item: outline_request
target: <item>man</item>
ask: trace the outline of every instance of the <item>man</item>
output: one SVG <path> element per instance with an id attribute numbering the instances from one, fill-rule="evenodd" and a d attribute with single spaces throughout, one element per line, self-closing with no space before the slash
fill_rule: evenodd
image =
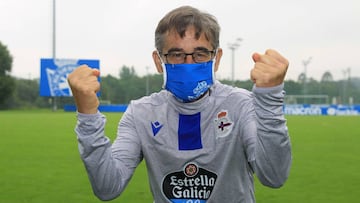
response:
<path id="1" fill-rule="evenodd" d="M 219 25 L 214 17 L 188 6 L 175 9 L 167 14 L 159 23 L 155 33 L 155 50 L 152 55 L 158 72 L 164 74 L 164 90 L 131 102 L 119 123 L 117 137 L 112 145 L 104 133 L 105 117 L 98 110 L 99 103 L 96 93 L 101 87 L 97 80 L 99 72 L 86 66 L 78 67 L 68 78 L 78 108 L 78 121 L 76 129 L 81 157 L 85 165 L 95 195 L 102 200 L 114 199 L 121 194 L 139 163 L 144 159 L 147 167 L 152 195 L 155 203 L 172 202 L 199 202 L 203 203 L 238 202 L 255 203 L 253 173 L 257 175 L 262 184 L 275 188 L 283 185 L 288 176 L 291 160 L 291 146 L 282 109 L 283 101 L 283 82 L 289 62 L 274 50 L 268 50 L 263 54 L 254 53 L 253 58 L 255 64 L 250 76 L 254 83 L 253 92 L 224 85 L 214 79 L 214 73 L 218 70 L 222 52 L 219 46 Z"/>

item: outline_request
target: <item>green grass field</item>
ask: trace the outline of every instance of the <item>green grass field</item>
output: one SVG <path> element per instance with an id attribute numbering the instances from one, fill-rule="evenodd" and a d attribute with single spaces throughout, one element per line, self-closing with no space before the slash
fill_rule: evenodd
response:
<path id="1" fill-rule="evenodd" d="M 93 194 L 84 168 L 79 156 L 74 128 L 76 121 L 75 113 L 43 111 L 0 111 L 0 203 L 89 203 L 96 203 L 101 202 Z M 359 201 L 358 192 L 360 188 L 360 116 L 355 117 L 295 116 L 287 116 L 288 123 L 293 149 L 293 163 L 289 180 L 281 189 L 270 189 L 256 183 L 256 195 L 258 203 L 317 203 L 321 202 L 332 203 L 347 203 Z M 127 202 L 132 203 L 153 202 L 149 190 L 145 165 L 141 164 L 123 195 L 112 202 Z M 106 113 L 107 119 L 106 133 L 110 138 L 114 139 L 118 122 L 122 114 L 117 113 Z"/>

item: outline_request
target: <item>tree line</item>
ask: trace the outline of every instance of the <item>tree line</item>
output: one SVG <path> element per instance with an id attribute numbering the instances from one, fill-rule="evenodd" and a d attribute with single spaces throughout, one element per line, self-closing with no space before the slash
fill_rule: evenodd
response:
<path id="1" fill-rule="evenodd" d="M 7 47 L 0 42 L 0 109 L 18 109 L 41 108 L 52 108 L 55 102 L 58 109 L 62 108 L 67 104 L 74 104 L 73 98 L 69 97 L 58 97 L 56 98 L 39 96 L 39 79 L 33 79 L 15 78 L 10 75 L 12 63 L 12 57 L 7 49 Z M 300 74 L 297 81 L 291 80 L 286 80 L 285 83 L 286 98 L 296 98 L 296 100 L 285 100 L 286 103 L 325 103 L 317 98 L 316 95 L 325 95 L 330 99 L 326 103 L 347 104 L 360 104 L 360 78 L 347 78 L 342 80 L 334 81 L 330 72 L 325 72 L 321 80 L 318 81 L 312 78 L 307 78 L 304 74 Z M 118 76 L 106 75 L 108 76 L 101 76 L 101 88 L 100 101 L 104 104 L 128 104 L 130 100 L 137 99 L 145 95 L 162 90 L 163 79 L 161 74 L 152 74 L 140 77 L 137 74 L 134 68 L 123 65 L 119 70 Z M 248 80 L 242 81 L 238 80 L 234 81 L 226 80 L 221 80 L 222 83 L 232 85 L 246 89 L 251 90 L 253 86 L 252 81 Z M 312 97 L 302 98 L 301 95 L 315 95 Z M 290 97 L 296 95 L 301 97 Z"/>
<path id="2" fill-rule="evenodd" d="M 158 74 L 147 75 L 142 77 L 138 76 L 133 67 L 122 66 L 117 77 L 111 75 L 101 76 L 101 93 L 99 98 L 102 104 L 128 104 L 130 100 L 137 99 L 143 96 L 161 90 L 163 81 L 162 75 Z M 346 80 L 332 81 L 333 80 L 317 81 L 311 78 L 306 81 L 306 93 L 303 82 L 300 76 L 298 81 L 290 80 L 285 80 L 285 87 L 286 95 L 313 95 L 326 95 L 331 99 L 336 98 L 337 104 L 348 104 L 351 97 L 354 104 L 360 104 L 360 78 L 350 78 Z M 13 92 L 1 105 L 0 109 L 18 109 L 41 108 L 52 108 L 54 98 L 48 97 L 39 97 L 39 79 L 33 79 L 13 78 Z M 251 90 L 254 84 L 249 80 L 244 81 L 236 80 L 234 83 L 229 80 L 221 80 L 223 83 Z M 57 97 L 57 106 L 60 110 L 65 104 L 74 104 L 73 97 Z M 310 99 L 306 103 L 317 103 L 318 101 Z M 303 103 L 301 99 L 297 102 Z"/>

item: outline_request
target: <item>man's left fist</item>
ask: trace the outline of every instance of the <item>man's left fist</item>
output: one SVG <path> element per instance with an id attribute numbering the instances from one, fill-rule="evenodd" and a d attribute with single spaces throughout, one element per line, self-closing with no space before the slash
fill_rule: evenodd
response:
<path id="1" fill-rule="evenodd" d="M 288 60 L 286 59 L 276 51 L 271 49 L 267 49 L 265 54 L 254 53 L 252 56 L 253 60 L 255 63 L 254 67 L 251 71 L 251 80 L 255 83 L 256 87 L 271 87 L 279 85 L 283 83 L 289 64 Z"/>

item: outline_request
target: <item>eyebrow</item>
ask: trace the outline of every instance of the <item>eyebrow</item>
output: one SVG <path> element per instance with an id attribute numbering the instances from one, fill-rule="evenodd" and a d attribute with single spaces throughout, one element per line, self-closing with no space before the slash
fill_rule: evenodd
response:
<path id="1" fill-rule="evenodd" d="M 172 48 L 168 50 L 167 53 L 172 52 L 183 52 L 185 51 L 181 48 Z M 205 47 L 201 47 L 203 46 L 199 47 L 195 47 L 194 50 L 195 51 L 209 51 L 209 49 Z"/>

